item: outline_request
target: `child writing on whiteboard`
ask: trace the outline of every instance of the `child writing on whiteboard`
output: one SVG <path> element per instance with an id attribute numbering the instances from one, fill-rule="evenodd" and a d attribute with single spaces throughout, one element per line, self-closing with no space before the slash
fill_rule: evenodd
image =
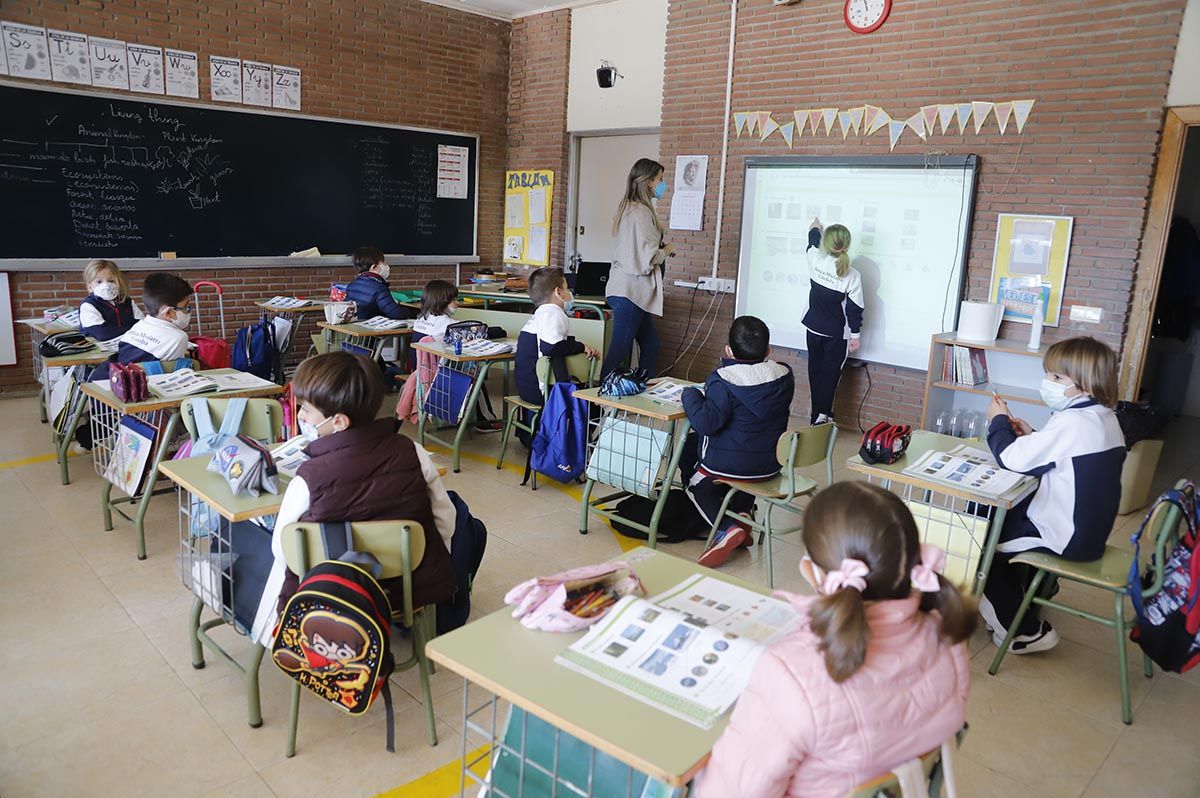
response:
<path id="1" fill-rule="evenodd" d="M 806 255 L 810 280 L 809 308 L 802 321 L 807 331 L 808 371 L 811 401 L 810 422 L 816 424 L 832 421 L 834 396 L 847 355 L 858 351 L 864 308 L 863 290 L 859 272 L 851 267 L 848 252 L 851 242 L 850 232 L 845 226 L 835 224 L 823 229 L 819 219 L 814 218 L 810 230 Z M 849 340 L 844 336 L 847 326 L 850 332 Z"/>

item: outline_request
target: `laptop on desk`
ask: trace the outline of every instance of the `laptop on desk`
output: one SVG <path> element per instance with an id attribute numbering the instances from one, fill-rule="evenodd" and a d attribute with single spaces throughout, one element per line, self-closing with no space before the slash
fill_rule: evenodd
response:
<path id="1" fill-rule="evenodd" d="M 583 261 L 579 265 L 574 288 L 574 294 L 583 297 L 602 297 L 606 295 L 606 286 L 611 266 L 611 262 L 593 262 Z"/>

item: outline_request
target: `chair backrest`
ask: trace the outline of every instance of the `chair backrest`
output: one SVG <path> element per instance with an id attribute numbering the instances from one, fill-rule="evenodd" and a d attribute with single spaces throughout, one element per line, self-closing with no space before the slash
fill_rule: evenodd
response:
<path id="1" fill-rule="evenodd" d="M 275 399 L 256 398 L 248 400 L 239 430 L 239 434 L 247 435 L 257 440 L 272 443 L 277 442 L 283 435 L 283 411 L 280 403 Z M 196 430 L 194 404 L 200 402 L 207 402 L 214 430 L 219 428 L 224 418 L 229 399 L 196 397 L 191 397 L 184 400 L 181 406 L 181 414 L 184 425 L 191 439 L 196 440 Z"/>
<path id="2" fill-rule="evenodd" d="M 827 486 L 832 484 L 832 474 L 833 468 L 832 457 L 837 435 L 837 428 L 833 421 L 821 424 L 788 430 L 781 436 L 777 444 L 776 456 L 783 466 L 785 478 L 790 481 L 794 479 L 793 473 L 795 469 L 802 468 L 824 462 L 826 466 Z M 790 496 L 794 491 L 790 488 L 788 492 Z"/>
<path id="3" fill-rule="evenodd" d="M 943 782 L 947 787 L 946 798 L 956 798 L 955 762 L 957 749 L 968 730 L 965 726 L 936 748 L 918 757 L 913 763 L 919 763 L 921 774 L 919 778 L 922 797 L 941 798 Z M 894 771 L 857 786 L 848 794 L 847 798 L 917 798 L 902 791 L 902 782 L 898 772 L 911 763 L 906 763 Z"/>
<path id="4" fill-rule="evenodd" d="M 403 609 L 406 625 L 412 626 L 411 576 L 423 559 L 425 544 L 424 530 L 420 523 L 407 520 L 392 521 L 368 521 L 350 523 L 354 550 L 371 554 L 379 560 L 381 567 L 380 580 L 406 576 L 403 589 L 404 603 Z M 312 565 L 327 559 L 319 522 L 298 522 L 287 525 L 282 531 L 281 539 L 285 562 L 292 573 L 304 575 Z"/>
<path id="5" fill-rule="evenodd" d="M 595 383 L 598 360 L 589 358 L 582 353 L 565 358 L 566 366 L 569 374 L 577 379 L 587 388 Z M 535 372 L 539 385 L 546 389 L 555 382 L 553 371 L 550 357 L 540 356 L 537 360 L 535 366 Z"/>
<path id="6" fill-rule="evenodd" d="M 169 360 L 140 361 L 136 364 L 141 366 L 149 373 L 157 373 L 155 366 L 163 373 L 171 373 L 177 370 L 186 368 L 198 371 L 201 367 L 198 360 L 191 358 L 178 358 Z"/>
<path id="7" fill-rule="evenodd" d="M 1166 564 L 1171 552 L 1180 540 L 1183 518 L 1178 507 L 1170 502 L 1159 502 L 1155 508 L 1148 522 L 1148 528 L 1143 538 L 1153 542 L 1155 554 L 1152 561 L 1153 580 L 1149 588 L 1143 588 L 1143 598 L 1147 599 L 1157 594 L 1162 587 L 1164 581 Z M 1176 489 L 1192 494 L 1192 489 L 1188 487 L 1188 480 L 1184 479 L 1174 484 Z M 1190 494 L 1191 504 L 1194 506 L 1197 496 Z"/>

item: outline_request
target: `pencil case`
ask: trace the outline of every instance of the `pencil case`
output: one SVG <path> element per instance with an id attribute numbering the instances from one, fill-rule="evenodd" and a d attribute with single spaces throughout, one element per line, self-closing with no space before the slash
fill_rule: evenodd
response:
<path id="1" fill-rule="evenodd" d="M 605 616 L 606 610 L 588 617 L 582 617 L 568 610 L 569 597 L 591 590 L 602 590 L 618 599 L 631 594 L 645 595 L 645 588 L 628 562 L 615 562 L 580 567 L 549 576 L 533 578 L 517 585 L 507 593 L 504 600 L 507 605 L 515 605 L 512 615 L 526 628 L 554 632 L 576 632 L 586 629 Z"/>

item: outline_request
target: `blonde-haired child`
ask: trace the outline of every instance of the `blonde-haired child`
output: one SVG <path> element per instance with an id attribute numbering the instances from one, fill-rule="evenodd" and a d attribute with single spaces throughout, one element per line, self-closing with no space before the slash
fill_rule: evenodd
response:
<path id="1" fill-rule="evenodd" d="M 131 298 L 127 281 L 117 264 L 110 260 L 98 259 L 88 263 L 83 272 L 83 281 L 90 294 L 80 303 L 80 329 L 82 333 L 97 340 L 106 341 L 121 336 L 145 315 Z"/>
<path id="2" fill-rule="evenodd" d="M 1107 345 L 1087 336 L 1060 341 L 1048 348 L 1043 364 L 1045 376 L 1040 389 L 1042 399 L 1054 412 L 1043 430 L 1035 431 L 1026 421 L 1012 417 L 1005 401 L 995 398 L 989 409 L 988 445 L 1002 467 L 1041 478 L 1036 493 L 1007 513 L 980 606 L 981 613 L 997 645 L 1001 644 L 1021 604 L 1027 586 L 1025 570 L 1011 564 L 1010 556 L 1023 551 L 1047 551 L 1069 560 L 1092 561 L 1101 558 L 1116 517 L 1121 491 L 1120 478 L 1126 451 L 1124 437 L 1113 409 L 1117 398 L 1117 357 Z M 1052 649 L 1060 639 L 1050 623 L 1039 620 L 1036 606 L 1030 605 L 1010 646 L 1011 653 L 1024 654 Z"/>
<path id="3" fill-rule="evenodd" d="M 823 230 L 819 219 L 814 219 L 810 228 L 806 256 L 810 281 L 809 306 L 802 322 L 807 331 L 808 371 L 811 401 L 810 422 L 816 424 L 832 420 L 834 396 L 847 355 L 858 351 L 864 307 L 862 284 L 859 272 L 850 266 L 849 252 L 851 237 L 849 230 L 841 225 L 831 225 Z M 850 338 L 846 340 L 844 332 L 849 326 Z"/>
<path id="4" fill-rule="evenodd" d="M 836 483 L 816 496 L 807 508 L 802 536 L 807 552 L 800 571 L 817 592 L 815 596 L 787 595 L 802 617 L 800 628 L 762 653 L 704 772 L 697 780 L 696 798 L 751 796 L 758 798 L 843 798 L 856 787 L 936 747 L 963 727 L 969 682 L 969 655 L 964 644 L 978 623 L 974 608 L 939 572 L 945 554 L 937 547 L 920 544 L 916 525 L 908 508 L 895 494 L 861 481 Z"/>

